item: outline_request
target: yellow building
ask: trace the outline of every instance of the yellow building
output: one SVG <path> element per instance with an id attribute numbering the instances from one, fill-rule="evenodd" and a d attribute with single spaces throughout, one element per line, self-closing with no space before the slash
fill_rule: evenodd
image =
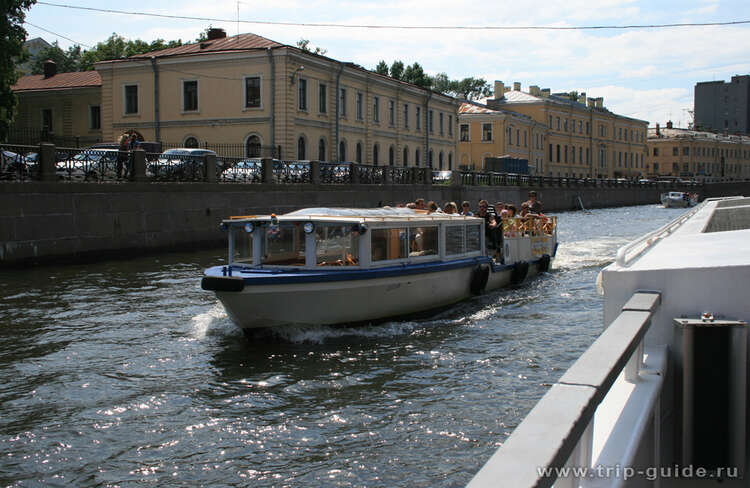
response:
<path id="1" fill-rule="evenodd" d="M 541 174 L 545 152 L 546 126 L 538 123 L 528 116 L 504 110 L 494 110 L 478 103 L 464 102 L 459 109 L 459 134 L 458 151 L 460 168 L 481 171 L 485 169 L 487 158 L 501 158 L 506 157 L 527 160 L 532 174 Z"/>
<path id="2" fill-rule="evenodd" d="M 742 136 L 716 134 L 716 133 L 675 128 L 668 122 L 666 128 L 660 128 L 658 123 L 655 128 L 649 128 L 648 139 L 647 175 L 654 178 L 665 177 L 692 179 L 704 181 L 721 181 L 750 178 L 750 137 Z"/>
<path id="3" fill-rule="evenodd" d="M 545 153 L 538 173 L 548 176 L 565 177 L 593 177 L 604 178 L 640 176 L 646 172 L 645 163 L 647 130 L 648 122 L 623 116 L 611 112 L 604 107 L 602 98 L 587 98 L 584 92 L 573 101 L 568 94 L 551 94 L 549 89 L 541 89 L 537 86 L 529 86 L 529 92 L 522 92 L 520 83 L 514 83 L 512 88 L 506 88 L 502 82 L 496 80 L 494 98 L 487 99 L 485 103 L 489 109 L 510 111 L 526 115 L 538 123 L 546 126 Z"/>
<path id="4" fill-rule="evenodd" d="M 40 138 L 55 141 L 62 145 L 67 145 L 100 141 L 102 136 L 101 101 L 101 78 L 96 71 L 65 73 L 56 73 L 55 63 L 51 62 L 45 65 L 45 75 L 30 75 L 21 77 L 12 89 L 18 98 L 17 113 L 11 135 L 16 140 L 10 142 L 37 142 Z"/>
<path id="5" fill-rule="evenodd" d="M 458 103 L 454 98 L 368 71 L 360 66 L 317 55 L 252 34 L 227 37 L 222 29 L 211 29 L 208 41 L 97 64 L 96 69 L 102 79 L 101 111 L 104 140 L 113 140 L 123 132 L 136 130 L 146 139 L 192 146 L 207 144 L 242 144 L 245 156 L 272 156 L 285 159 L 315 159 L 327 161 L 352 161 L 375 165 L 426 166 L 451 170 L 455 160 Z"/>

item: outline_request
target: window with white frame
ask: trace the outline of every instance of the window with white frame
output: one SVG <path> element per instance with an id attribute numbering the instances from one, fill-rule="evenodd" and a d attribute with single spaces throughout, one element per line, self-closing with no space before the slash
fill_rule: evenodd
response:
<path id="1" fill-rule="evenodd" d="M 373 100 L 373 120 L 374 122 L 378 122 L 380 121 L 379 116 L 379 97 L 374 95 Z"/>
<path id="2" fill-rule="evenodd" d="M 260 76 L 249 76 L 244 78 L 244 108 L 259 108 L 262 106 L 261 101 L 261 80 Z"/>
<path id="3" fill-rule="evenodd" d="M 319 83 L 319 92 L 318 96 L 319 106 L 319 113 L 323 114 L 327 113 L 327 85 L 323 83 Z"/>
<path id="4" fill-rule="evenodd" d="M 363 120 L 363 94 L 359 92 L 356 95 L 356 119 L 359 120 Z"/>
<path id="5" fill-rule="evenodd" d="M 483 123 L 482 126 L 482 141 L 492 141 L 492 124 L 490 123 Z"/>
<path id="6" fill-rule="evenodd" d="M 136 84 L 130 84 L 126 85 L 123 85 L 123 111 L 125 115 L 131 115 L 139 113 L 139 103 L 138 96 L 139 86 Z"/>
<path id="7" fill-rule="evenodd" d="M 198 80 L 182 80 L 183 108 L 183 112 L 191 112 L 198 111 Z"/>
<path id="8" fill-rule="evenodd" d="M 470 141 L 469 130 L 469 124 L 460 124 L 460 133 L 459 138 L 460 142 L 468 142 Z"/>

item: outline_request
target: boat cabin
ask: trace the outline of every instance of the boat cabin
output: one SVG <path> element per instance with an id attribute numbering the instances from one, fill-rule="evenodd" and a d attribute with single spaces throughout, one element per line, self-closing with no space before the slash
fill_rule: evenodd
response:
<path id="1" fill-rule="evenodd" d="M 229 266 L 252 267 L 296 267 L 310 269 L 325 267 L 365 267 L 369 268 L 476 257 L 484 255 L 484 219 L 437 213 L 429 214 L 411 209 L 387 208 L 377 209 L 337 209 L 321 208 L 305 209 L 283 215 L 233 217 L 221 223 L 229 232 Z"/>

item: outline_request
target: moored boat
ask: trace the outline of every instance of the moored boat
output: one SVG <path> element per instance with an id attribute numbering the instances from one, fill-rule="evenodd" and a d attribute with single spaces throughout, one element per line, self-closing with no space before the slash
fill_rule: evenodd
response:
<path id="1" fill-rule="evenodd" d="M 698 201 L 698 197 L 696 193 L 678 192 L 673 191 L 673 192 L 662 193 L 660 197 L 660 201 L 665 208 L 682 208 L 695 206 Z"/>
<path id="2" fill-rule="evenodd" d="M 208 268 L 202 281 L 202 289 L 214 291 L 234 322 L 244 329 L 293 324 L 348 324 L 379 321 L 423 313 L 443 308 L 482 292 L 521 282 L 549 268 L 556 249 L 556 217 L 541 217 L 505 220 L 503 246 L 499 263 L 485 251 L 485 219 L 399 208 L 343 209 L 319 208 L 305 209 L 279 216 L 273 215 L 233 217 L 222 222 L 229 235 L 229 264 Z"/>

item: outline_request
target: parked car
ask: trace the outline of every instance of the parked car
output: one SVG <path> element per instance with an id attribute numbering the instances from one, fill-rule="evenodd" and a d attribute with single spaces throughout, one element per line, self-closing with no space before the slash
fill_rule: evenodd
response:
<path id="1" fill-rule="evenodd" d="M 207 149 L 189 148 L 175 148 L 163 152 L 157 160 L 150 163 L 147 169 L 147 173 L 155 179 L 166 180 L 201 180 L 205 177 L 204 162 L 204 156 L 212 154 L 216 157 L 216 152 Z"/>
<path id="2" fill-rule="evenodd" d="M 249 158 L 251 159 L 242 160 L 228 166 L 224 169 L 220 171 L 219 179 L 223 181 L 238 182 L 261 182 L 262 176 L 262 164 L 260 158 Z"/>
<path id="3" fill-rule="evenodd" d="M 92 181 L 96 181 L 108 179 L 117 179 L 126 176 L 128 169 L 127 155 L 115 149 L 88 148 L 71 157 L 66 156 L 56 164 L 56 173 L 59 180 Z"/>
<path id="4" fill-rule="evenodd" d="M 27 175 L 28 171 L 26 159 L 23 155 L 8 150 L 0 151 L 0 179 L 7 180 L 22 178 Z"/>

